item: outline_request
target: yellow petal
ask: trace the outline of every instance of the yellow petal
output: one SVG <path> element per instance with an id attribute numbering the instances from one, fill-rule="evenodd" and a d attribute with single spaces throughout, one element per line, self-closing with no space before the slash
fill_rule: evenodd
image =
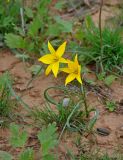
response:
<path id="1" fill-rule="evenodd" d="M 68 75 L 65 81 L 65 85 L 66 85 L 72 81 L 76 78 L 76 75 L 72 73 Z"/>
<path id="2" fill-rule="evenodd" d="M 68 63 L 68 61 L 66 59 L 62 58 L 61 59 L 60 57 L 59 62 L 64 63 Z"/>
<path id="3" fill-rule="evenodd" d="M 70 73 L 72 72 L 68 69 L 70 68 L 61 68 L 60 71 L 62 71 L 66 73 Z"/>
<path id="4" fill-rule="evenodd" d="M 52 54 L 48 54 L 46 55 L 45 55 L 38 59 L 40 61 L 46 64 L 50 64 L 54 62 L 54 56 Z"/>
<path id="5" fill-rule="evenodd" d="M 59 62 L 55 62 L 52 66 L 52 70 L 55 77 L 57 77 L 58 72 L 59 68 Z"/>
<path id="6" fill-rule="evenodd" d="M 49 41 L 48 42 L 48 47 L 49 51 L 53 54 L 55 53 L 55 50 Z"/>
<path id="7" fill-rule="evenodd" d="M 48 66 L 45 72 L 46 76 L 47 75 L 51 72 L 52 68 L 52 64 Z"/>
<path id="8" fill-rule="evenodd" d="M 76 64 L 77 65 L 79 65 L 78 61 L 78 57 L 76 53 L 76 55 L 74 61 Z"/>
<path id="9" fill-rule="evenodd" d="M 76 77 L 76 78 L 80 84 L 82 84 L 82 80 L 80 75 L 79 75 L 77 76 Z"/>
<path id="10" fill-rule="evenodd" d="M 61 45 L 60 45 L 56 52 L 56 54 L 58 57 L 62 57 L 63 53 L 64 54 L 66 46 L 66 42 L 65 42 Z"/>
<path id="11" fill-rule="evenodd" d="M 78 76 L 77 74 L 76 78 L 80 84 L 82 84 L 81 73 L 81 67 L 82 66 L 78 65 Z"/>
<path id="12" fill-rule="evenodd" d="M 72 71 L 70 72 L 74 72 L 78 69 L 77 68 L 76 64 L 72 61 L 71 60 L 68 64 L 68 68 Z"/>
<path id="13" fill-rule="evenodd" d="M 81 67 L 82 66 L 78 65 L 78 73 L 80 76 L 81 72 Z"/>
<path id="14" fill-rule="evenodd" d="M 68 59 L 67 60 L 68 64 L 72 62 L 74 62 Z"/>

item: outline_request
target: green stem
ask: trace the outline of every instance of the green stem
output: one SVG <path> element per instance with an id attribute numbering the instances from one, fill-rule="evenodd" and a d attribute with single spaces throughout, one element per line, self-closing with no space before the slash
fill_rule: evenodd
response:
<path id="1" fill-rule="evenodd" d="M 100 5 L 99 19 L 99 24 L 100 38 L 100 47 L 102 50 L 102 22 L 101 24 L 102 20 L 101 17 L 102 13 L 103 1 L 104 0 L 101 0 Z"/>
<path id="2" fill-rule="evenodd" d="M 84 104 L 86 117 L 87 119 L 89 115 L 87 102 L 86 97 L 86 93 L 85 88 L 83 83 L 81 86 L 82 96 L 82 97 Z"/>
<path id="3" fill-rule="evenodd" d="M 101 51 L 100 64 L 102 72 L 104 71 L 102 61 L 102 56 L 103 52 L 102 49 L 103 45 L 102 38 L 102 10 L 103 4 L 103 0 L 100 1 L 100 5 L 99 18 L 99 25 L 100 39 L 100 49 Z"/>

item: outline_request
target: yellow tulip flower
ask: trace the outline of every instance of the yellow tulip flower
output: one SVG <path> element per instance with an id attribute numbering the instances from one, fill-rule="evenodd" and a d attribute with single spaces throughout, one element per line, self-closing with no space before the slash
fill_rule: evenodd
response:
<path id="1" fill-rule="evenodd" d="M 69 74 L 66 79 L 65 81 L 65 85 L 66 85 L 75 79 L 77 79 L 77 81 L 81 84 L 82 84 L 81 73 L 81 66 L 79 65 L 77 56 L 76 54 L 74 61 L 72 61 L 68 60 L 68 68 L 61 68 L 61 71 L 65 72 Z"/>
<path id="2" fill-rule="evenodd" d="M 66 60 L 63 58 L 62 57 L 65 51 L 66 46 L 66 42 L 65 42 L 61 45 L 59 47 L 55 52 L 55 50 L 49 41 L 48 42 L 48 48 L 50 52 L 50 54 L 47 54 L 38 59 L 39 61 L 45 63 L 43 64 L 47 64 L 49 65 L 46 70 L 45 73 L 47 75 L 52 71 L 55 77 L 57 77 L 57 76 L 59 69 L 59 64 L 62 63 L 68 63 L 67 60 Z"/>

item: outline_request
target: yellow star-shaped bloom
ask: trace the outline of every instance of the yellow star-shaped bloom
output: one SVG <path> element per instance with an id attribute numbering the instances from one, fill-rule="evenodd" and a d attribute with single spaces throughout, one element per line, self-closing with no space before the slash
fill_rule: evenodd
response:
<path id="1" fill-rule="evenodd" d="M 72 61 L 68 60 L 68 68 L 61 68 L 60 70 L 69 74 L 66 79 L 65 81 L 65 85 L 66 85 L 75 79 L 77 79 L 77 81 L 81 84 L 82 84 L 81 73 L 81 66 L 79 65 L 77 56 L 76 54 L 74 61 Z"/>
<path id="2" fill-rule="evenodd" d="M 68 63 L 67 60 L 66 60 L 63 58 L 62 57 L 65 51 L 66 46 L 66 42 L 65 42 L 61 45 L 59 47 L 55 52 L 55 50 L 49 41 L 48 42 L 48 48 L 50 52 L 50 54 L 47 54 L 38 59 L 39 61 L 45 64 L 48 64 L 49 65 L 46 70 L 45 73 L 47 75 L 52 71 L 55 77 L 57 77 L 57 76 L 59 69 L 59 64 L 62 63 Z"/>

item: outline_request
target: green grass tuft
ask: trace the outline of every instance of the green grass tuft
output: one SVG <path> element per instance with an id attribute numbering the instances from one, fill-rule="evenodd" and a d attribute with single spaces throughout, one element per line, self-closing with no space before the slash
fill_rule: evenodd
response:
<path id="1" fill-rule="evenodd" d="M 4 73 L 4 74 L 0 76 L 0 115 L 1 119 L 0 122 L 0 126 L 4 127 L 7 126 L 9 119 L 13 118 L 12 117 L 12 111 L 15 106 L 15 102 L 12 98 L 11 92 L 8 85 L 12 86 L 12 82 L 10 76 L 8 72 Z"/>
<path id="2" fill-rule="evenodd" d="M 102 46 L 101 48 L 100 41 L 100 33 L 99 28 L 95 25 L 90 17 L 87 17 L 85 21 L 85 24 L 82 32 L 80 33 L 83 35 L 81 39 L 83 45 L 80 53 L 79 54 L 79 60 L 84 63 L 89 64 L 95 63 L 97 67 L 98 68 L 96 68 L 99 73 L 99 71 L 108 72 L 114 72 L 114 71 L 120 74 L 122 74 L 123 72 L 123 44 L 122 40 L 121 31 L 120 29 L 112 29 L 108 27 L 104 27 L 102 30 Z"/>

